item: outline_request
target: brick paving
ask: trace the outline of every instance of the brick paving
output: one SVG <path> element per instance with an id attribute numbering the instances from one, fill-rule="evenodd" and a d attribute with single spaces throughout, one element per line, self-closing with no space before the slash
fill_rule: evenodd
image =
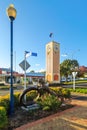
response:
<path id="1" fill-rule="evenodd" d="M 13 130 L 87 130 L 87 101 L 75 100 L 75 99 L 70 103 L 77 105 L 74 107 L 59 113 L 57 113 L 48 117 L 44 118 L 34 122 L 30 123 L 27 124 Z"/>

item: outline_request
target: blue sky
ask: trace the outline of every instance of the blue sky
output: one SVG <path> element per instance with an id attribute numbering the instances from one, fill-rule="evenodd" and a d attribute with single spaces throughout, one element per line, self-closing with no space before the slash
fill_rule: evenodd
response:
<path id="1" fill-rule="evenodd" d="M 28 51 L 37 52 L 39 56 L 35 57 L 31 57 L 27 58 L 27 60 L 31 66 L 28 70 L 28 71 L 33 70 L 38 71 L 42 69 L 45 69 L 45 48 L 46 44 L 52 40 L 53 40 L 60 43 L 60 63 L 67 58 L 72 59 L 72 58 L 78 60 L 80 66 L 84 65 L 87 66 L 86 54 L 87 48 L 87 0 L 4 0 L 0 0 L 0 67 L 10 67 L 10 22 L 6 14 L 6 9 L 10 4 L 14 4 L 15 7 L 17 11 L 17 16 L 14 22 L 14 43 L 13 47 L 14 55 L 13 54 L 14 62 L 14 69 L 16 68 L 17 71 L 22 72 L 22 70 L 19 66 L 19 64 L 24 58 L 24 50 Z M 53 37 L 51 40 L 49 37 L 50 32 L 53 32 Z M 67 56 L 64 55 L 67 54 Z"/>

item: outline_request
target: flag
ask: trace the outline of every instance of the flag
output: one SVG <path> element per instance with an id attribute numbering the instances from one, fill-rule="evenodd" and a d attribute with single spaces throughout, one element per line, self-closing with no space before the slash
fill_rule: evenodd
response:
<path id="1" fill-rule="evenodd" d="M 30 52 L 26 51 L 25 52 L 25 56 L 26 58 L 30 56 L 31 55 Z"/>
<path id="2" fill-rule="evenodd" d="M 26 58 L 30 56 L 37 56 L 37 53 L 25 51 L 25 56 Z"/>
<path id="3" fill-rule="evenodd" d="M 53 35 L 53 34 L 52 31 L 49 35 L 50 39 Z"/>
<path id="4" fill-rule="evenodd" d="M 37 53 L 31 52 L 31 56 L 37 56 Z"/>

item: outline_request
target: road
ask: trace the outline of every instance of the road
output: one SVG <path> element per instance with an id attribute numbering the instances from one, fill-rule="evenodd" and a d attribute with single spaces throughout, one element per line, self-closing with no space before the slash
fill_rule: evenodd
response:
<path id="1" fill-rule="evenodd" d="M 3 96 L 10 93 L 10 90 L 0 90 L 0 96 Z M 14 90 L 14 92 L 22 92 L 24 90 L 22 89 L 20 90 Z"/>
<path id="2" fill-rule="evenodd" d="M 5 89 L 0 89 L 0 96 L 3 96 L 10 93 L 10 89 L 6 89 L 4 90 Z M 24 88 L 23 86 L 18 86 L 16 87 L 18 88 L 13 90 L 14 94 L 16 92 L 21 92 L 25 89 Z M 29 85 L 31 86 L 27 86 L 27 88 L 30 87 L 35 86 L 33 85 Z"/>
<path id="3" fill-rule="evenodd" d="M 10 92 L 9 88 L 8 90 L 1 90 L 0 88 L 0 96 L 2 96 L 10 93 Z M 77 88 L 78 87 L 83 88 L 87 88 L 87 83 L 81 83 L 83 84 L 79 84 L 77 85 L 76 83 L 75 87 Z M 17 89 L 14 89 L 14 92 L 22 92 L 24 88 L 22 87 L 24 86 L 20 87 L 22 86 L 18 86 Z M 67 88 L 68 87 L 69 88 L 73 88 L 73 85 L 62 85 L 62 87 Z M 33 87 L 31 86 L 33 85 L 29 86 L 27 87 Z"/>
<path id="4" fill-rule="evenodd" d="M 78 87 L 81 88 L 87 88 L 87 83 L 82 83 L 78 84 L 75 84 L 75 87 L 78 88 Z M 64 87 L 73 88 L 73 84 L 71 85 L 62 85 L 62 87 Z"/>
<path id="5" fill-rule="evenodd" d="M 72 99 L 76 100 L 87 101 L 87 95 L 72 95 Z"/>

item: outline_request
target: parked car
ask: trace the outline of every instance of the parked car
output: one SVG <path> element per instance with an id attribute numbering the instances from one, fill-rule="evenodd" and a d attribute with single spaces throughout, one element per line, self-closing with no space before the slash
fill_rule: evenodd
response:
<path id="1" fill-rule="evenodd" d="M 67 81 L 71 81 L 71 78 L 67 78 Z"/>

